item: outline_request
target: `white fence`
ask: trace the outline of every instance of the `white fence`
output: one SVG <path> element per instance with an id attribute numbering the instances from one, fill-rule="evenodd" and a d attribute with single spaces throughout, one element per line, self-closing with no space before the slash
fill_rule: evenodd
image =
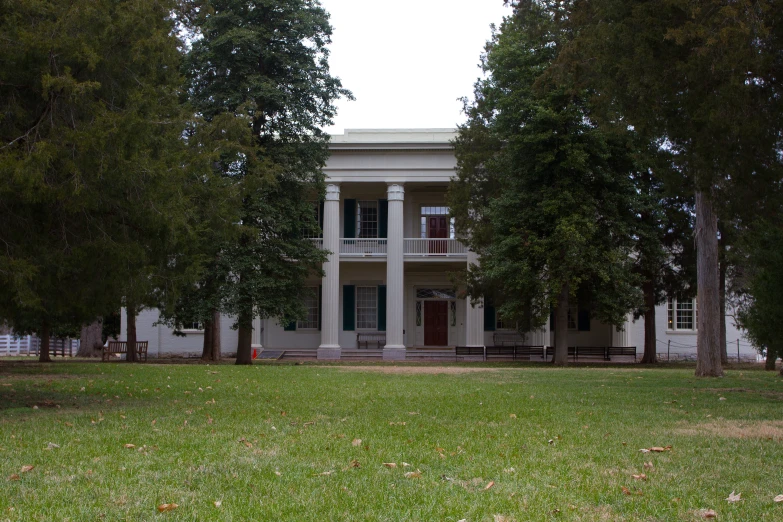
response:
<path id="1" fill-rule="evenodd" d="M 12 356 L 29 355 L 38 356 L 40 348 L 40 339 L 36 336 L 31 335 L 19 337 L 12 335 L 0 335 L 0 356 Z M 52 356 L 74 356 L 78 350 L 79 346 L 79 340 L 75 339 L 66 339 L 50 338 L 50 352 Z"/>
<path id="2" fill-rule="evenodd" d="M 387 254 L 387 239 L 383 238 L 340 238 L 340 254 L 347 256 L 370 256 L 368 257 L 378 256 L 385 257 Z"/>
<path id="3" fill-rule="evenodd" d="M 441 239 L 425 238 L 406 238 L 404 241 L 404 253 L 406 256 L 435 257 L 467 257 L 467 247 L 458 240 L 445 238 Z"/>

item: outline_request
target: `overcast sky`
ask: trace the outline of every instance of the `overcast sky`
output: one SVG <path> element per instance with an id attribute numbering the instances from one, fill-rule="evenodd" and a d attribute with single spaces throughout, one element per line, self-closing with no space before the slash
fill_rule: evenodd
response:
<path id="1" fill-rule="evenodd" d="M 485 43 L 491 36 L 490 23 L 498 25 L 510 9 L 503 6 L 503 0 L 321 0 L 322 6 L 330 13 L 333 29 L 330 62 L 332 74 L 341 78 L 344 87 L 352 91 L 357 100 L 351 102 L 340 100 L 334 126 L 326 130 L 339 134 L 347 128 L 449 128 L 464 120 L 458 98 L 471 95 L 473 84 L 481 72 L 477 65 Z"/>

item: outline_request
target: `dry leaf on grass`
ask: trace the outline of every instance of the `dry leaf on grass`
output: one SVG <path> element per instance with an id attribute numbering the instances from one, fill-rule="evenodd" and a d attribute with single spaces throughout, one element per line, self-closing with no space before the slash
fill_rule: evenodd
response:
<path id="1" fill-rule="evenodd" d="M 742 500 L 741 497 L 741 493 L 736 494 L 733 490 L 730 495 L 724 500 L 726 500 L 730 503 L 738 502 Z"/>
<path id="2" fill-rule="evenodd" d="M 775 503 L 783 502 L 783 494 L 779 495 L 778 495 L 773 499 Z"/>
<path id="3" fill-rule="evenodd" d="M 333 469 L 332 471 L 326 471 L 319 474 L 319 476 L 329 476 L 334 473 Z"/>
<path id="4" fill-rule="evenodd" d="M 509 415 L 510 418 L 515 419 L 517 418 L 517 415 L 512 413 L 512 414 Z"/>
<path id="5" fill-rule="evenodd" d="M 222 500 L 217 500 L 213 502 L 216 508 L 217 506 L 217 508 L 221 507 L 222 503 Z"/>
<path id="6" fill-rule="evenodd" d="M 281 476 L 282 474 L 282 473 L 276 470 L 275 469 L 274 474 L 277 476 Z"/>
<path id="7" fill-rule="evenodd" d="M 47 446 L 46 450 L 59 449 L 60 447 L 61 446 L 55 443 L 49 442 L 47 445 Z"/>
<path id="8" fill-rule="evenodd" d="M 633 474 L 632 477 L 637 480 L 641 480 L 646 481 L 647 479 L 647 478 L 646 474 L 642 473 L 640 474 Z"/>
<path id="9" fill-rule="evenodd" d="M 124 445 L 124 448 L 128 449 L 132 449 L 136 447 L 134 446 L 136 445 L 128 443 Z"/>
<path id="10" fill-rule="evenodd" d="M 493 514 L 493 522 L 512 522 L 512 518 L 508 516 L 499 514 L 495 514 L 494 516 Z"/>
<path id="11" fill-rule="evenodd" d="M 623 486 L 621 487 L 623 494 L 627 495 L 631 495 L 631 493 L 629 489 L 627 487 Z"/>
<path id="12" fill-rule="evenodd" d="M 670 451 L 672 448 L 671 444 L 667 446 L 663 447 L 649 447 L 651 448 L 640 449 L 640 452 L 644 453 L 657 452 L 661 452 Z"/>
<path id="13" fill-rule="evenodd" d="M 163 512 L 173 511 L 175 509 L 179 507 L 178 504 L 174 503 L 165 503 L 158 506 L 157 505 L 157 510 L 162 513 Z"/>
<path id="14" fill-rule="evenodd" d="M 404 477 L 407 478 L 419 478 L 422 476 L 422 472 L 418 469 L 414 472 L 408 472 L 404 473 Z"/>
<path id="15" fill-rule="evenodd" d="M 702 517 L 707 519 L 716 518 L 718 514 L 713 510 L 711 509 L 701 510 L 701 515 Z"/>
<path id="16" fill-rule="evenodd" d="M 485 491 L 490 489 L 491 488 L 495 485 L 495 483 L 494 481 L 490 481 L 484 488 Z"/>
<path id="17" fill-rule="evenodd" d="M 644 468 L 647 469 L 653 469 L 654 467 L 653 463 L 651 462 L 644 462 Z"/>
<path id="18" fill-rule="evenodd" d="M 361 466 L 358 460 L 354 459 L 349 463 L 349 468 L 360 468 Z"/>
<path id="19" fill-rule="evenodd" d="M 8 478 L 9 481 L 20 480 L 20 476 L 18 474 L 14 473 L 15 474 L 11 474 Z"/>
<path id="20" fill-rule="evenodd" d="M 397 466 L 397 464 L 392 462 L 393 463 L 383 463 L 383 467 L 384 466 L 388 468 L 396 468 Z"/>
<path id="21" fill-rule="evenodd" d="M 34 468 L 34 466 L 32 465 L 25 465 L 21 467 L 21 473 L 24 473 L 32 471 Z"/>
<path id="22" fill-rule="evenodd" d="M 357 447 L 361 445 L 362 444 L 362 440 L 360 439 L 353 439 L 352 442 L 352 446 Z"/>

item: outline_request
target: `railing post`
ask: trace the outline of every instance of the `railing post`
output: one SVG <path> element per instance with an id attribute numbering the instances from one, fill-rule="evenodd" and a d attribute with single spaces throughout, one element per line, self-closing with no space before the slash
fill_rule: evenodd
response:
<path id="1" fill-rule="evenodd" d="M 667 362 L 670 362 L 670 352 L 671 340 L 668 340 L 667 351 Z"/>

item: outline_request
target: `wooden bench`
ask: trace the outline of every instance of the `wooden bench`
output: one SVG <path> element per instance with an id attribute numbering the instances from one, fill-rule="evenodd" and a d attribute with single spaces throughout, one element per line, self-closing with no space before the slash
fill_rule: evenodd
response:
<path id="1" fill-rule="evenodd" d="M 636 361 L 637 353 L 636 346 L 628 346 L 624 347 L 608 347 L 607 360 L 611 360 L 611 356 L 633 356 L 635 363 Z"/>
<path id="2" fill-rule="evenodd" d="M 579 358 L 587 358 L 608 360 L 608 354 L 607 347 L 599 346 L 578 346 L 574 347 L 569 347 L 569 356 L 573 356 L 574 360 L 579 360 Z"/>
<path id="3" fill-rule="evenodd" d="M 114 355 L 127 354 L 127 342 L 123 341 L 109 341 L 108 346 L 104 347 L 102 353 L 102 361 L 109 361 L 111 356 Z M 137 359 L 147 361 L 148 341 L 136 341 L 136 347 Z"/>
<path id="4" fill-rule="evenodd" d="M 385 332 L 380 332 L 376 333 L 357 333 L 357 348 L 361 349 L 363 348 L 368 350 L 371 345 L 378 349 L 382 349 L 386 344 L 386 336 Z"/>
<path id="5" fill-rule="evenodd" d="M 494 358 L 506 358 L 510 357 L 514 360 L 529 360 L 532 356 L 544 358 L 545 353 L 544 346 L 525 345 L 521 344 L 517 344 L 510 346 L 503 345 L 497 346 L 488 346 L 486 349 L 486 356 L 487 360 Z"/>
<path id="6" fill-rule="evenodd" d="M 524 345 L 524 336 L 517 332 L 501 332 L 493 334 L 493 343 L 495 347 L 504 346 Z"/>
<path id="7" fill-rule="evenodd" d="M 457 361 L 460 357 L 481 358 L 481 360 L 485 360 L 485 347 L 479 346 L 455 346 L 455 361 Z"/>

